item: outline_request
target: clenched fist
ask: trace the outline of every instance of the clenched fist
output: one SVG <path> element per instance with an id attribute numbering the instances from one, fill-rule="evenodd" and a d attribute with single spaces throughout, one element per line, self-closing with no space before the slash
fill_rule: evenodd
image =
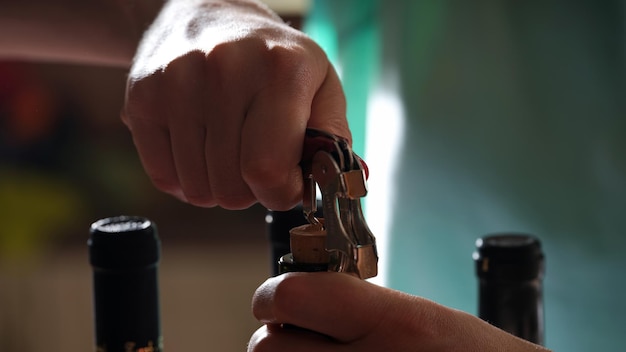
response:
<path id="1" fill-rule="evenodd" d="M 284 210 L 292 207 L 301 199 L 302 177 L 299 162 L 306 127 L 322 129 L 349 139 L 350 135 L 345 115 L 346 105 L 342 88 L 337 75 L 322 49 L 307 36 L 287 25 L 264 6 L 254 1 L 198 1 L 172 0 L 167 3 L 145 35 L 138 49 L 129 74 L 126 98 L 122 119 L 130 129 L 144 168 L 157 188 L 194 205 L 207 207 L 220 206 L 229 209 L 243 209 L 257 202 L 271 209 Z"/>

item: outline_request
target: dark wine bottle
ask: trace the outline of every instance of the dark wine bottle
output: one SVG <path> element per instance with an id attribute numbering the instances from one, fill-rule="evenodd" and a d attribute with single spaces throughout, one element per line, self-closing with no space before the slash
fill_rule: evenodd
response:
<path id="1" fill-rule="evenodd" d="M 266 215 L 265 219 L 266 223 L 266 230 L 270 246 L 270 264 L 271 272 L 273 276 L 280 274 L 282 270 L 278 264 L 281 258 L 291 252 L 290 247 L 290 230 L 298 226 L 305 225 L 307 222 L 303 214 L 302 207 L 300 205 L 290 210 L 284 211 L 279 211 L 269 210 Z"/>
<path id="2" fill-rule="evenodd" d="M 479 291 L 478 314 L 480 318 L 514 335 L 540 345 L 544 344 L 543 278 L 545 269 L 544 257 L 539 240 L 533 236 L 522 234 L 494 234 L 476 240 L 476 250 L 473 255 L 479 283 Z"/>
<path id="3" fill-rule="evenodd" d="M 158 286 L 158 265 L 160 257 L 160 245 L 156 225 L 149 220 L 141 217 L 120 216 L 99 220 L 91 225 L 88 243 L 90 260 L 93 270 L 93 291 L 96 352 L 163 352 L 159 309 Z"/>

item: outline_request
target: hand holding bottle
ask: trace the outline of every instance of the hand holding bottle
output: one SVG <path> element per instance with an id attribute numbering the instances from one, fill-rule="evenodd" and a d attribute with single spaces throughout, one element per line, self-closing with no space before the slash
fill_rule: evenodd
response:
<path id="1" fill-rule="evenodd" d="M 511 335 L 467 313 L 442 306 L 429 300 L 381 287 L 346 274 L 325 272 L 321 273 L 288 273 L 269 279 L 257 289 L 253 299 L 253 311 L 258 320 L 265 324 L 251 338 L 247 351 L 252 352 L 359 351 L 460 351 L 549 351 L 544 348 Z M 282 327 L 282 324 L 304 328 Z"/>

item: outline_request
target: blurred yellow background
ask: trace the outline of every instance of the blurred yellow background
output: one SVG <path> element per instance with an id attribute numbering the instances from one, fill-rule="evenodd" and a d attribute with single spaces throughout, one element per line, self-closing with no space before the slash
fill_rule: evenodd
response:
<path id="1" fill-rule="evenodd" d="M 30 86 L 37 85 L 40 97 L 33 93 L 23 102 L 33 110 L 24 114 L 42 115 L 32 119 L 36 130 L 37 121 L 50 121 L 35 137 L 16 140 L 7 137 L 11 102 L 4 100 L 0 106 L 3 136 L 0 145 L 0 350 L 9 352 L 50 351 L 93 351 L 93 325 L 91 275 L 86 244 L 90 223 L 103 217 L 125 214 L 146 216 L 157 223 L 163 247 L 160 275 L 162 322 L 166 348 L 175 351 L 203 349 L 212 346 L 222 351 L 243 351 L 251 333 L 259 326 L 250 313 L 250 300 L 256 286 L 270 275 L 270 256 L 265 234 L 264 208 L 256 207 L 243 211 L 193 208 L 155 190 L 141 167 L 128 132 L 117 116 L 122 103 L 125 74 L 123 70 L 39 64 L 2 63 L 3 70 L 18 74 Z M 39 99 L 52 100 L 57 107 L 42 112 L 38 106 Z"/>

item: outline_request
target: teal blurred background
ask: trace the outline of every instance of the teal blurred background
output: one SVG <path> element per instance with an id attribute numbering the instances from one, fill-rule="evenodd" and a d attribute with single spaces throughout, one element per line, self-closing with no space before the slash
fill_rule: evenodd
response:
<path id="1" fill-rule="evenodd" d="M 328 49 L 340 70 L 348 98 L 348 114 L 355 140 L 355 149 L 363 154 L 370 167 L 369 192 L 366 202 L 366 216 L 378 240 L 381 256 L 381 281 L 387 286 L 424 297 L 475 314 L 477 306 L 476 282 L 471 256 L 476 238 L 494 232 L 528 232 L 541 238 L 547 258 L 545 297 L 547 346 L 559 351 L 623 350 L 623 337 L 626 332 L 626 276 L 626 137 L 626 2 L 619 0 L 543 1 L 317 0 L 314 4 L 307 27 Z"/>
<path id="2" fill-rule="evenodd" d="M 324 46 L 340 73 L 346 89 L 349 116 L 357 153 L 364 155 L 370 167 L 370 191 L 366 204 L 367 218 L 380 242 L 382 284 L 473 313 L 476 309 L 476 286 L 471 255 L 476 237 L 499 231 L 525 231 L 541 237 L 547 257 L 546 314 L 548 348 L 565 351 L 622 350 L 626 311 L 626 235 L 626 2 L 618 0 L 594 1 L 511 1 L 315 0 L 305 29 Z M 18 352 L 45 350 L 81 351 L 91 349 L 92 333 L 90 275 L 85 244 L 89 224 L 98 218 L 126 213 L 148 216 L 158 224 L 163 239 L 162 290 L 163 320 L 166 348 L 173 350 L 207 349 L 207 340 L 221 351 L 241 351 L 257 324 L 249 313 L 250 295 L 270 273 L 262 207 L 237 212 L 189 207 L 156 191 L 143 173 L 129 134 L 118 118 L 123 96 L 125 72 L 113 69 L 0 62 L 0 351 Z M 289 19 L 299 25 L 298 16 Z"/>

